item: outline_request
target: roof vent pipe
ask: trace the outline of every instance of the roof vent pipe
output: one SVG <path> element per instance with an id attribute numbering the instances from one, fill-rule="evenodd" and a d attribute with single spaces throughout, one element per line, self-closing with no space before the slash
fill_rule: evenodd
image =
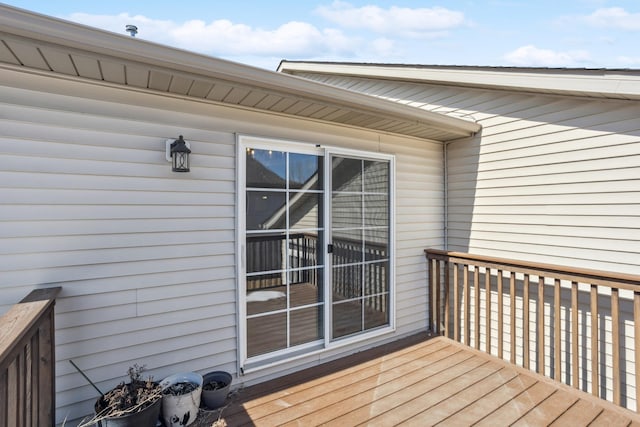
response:
<path id="1" fill-rule="evenodd" d="M 138 32 L 138 30 L 137 26 L 129 24 L 127 26 L 126 24 L 125 30 L 129 33 L 131 37 L 135 37 Z"/>

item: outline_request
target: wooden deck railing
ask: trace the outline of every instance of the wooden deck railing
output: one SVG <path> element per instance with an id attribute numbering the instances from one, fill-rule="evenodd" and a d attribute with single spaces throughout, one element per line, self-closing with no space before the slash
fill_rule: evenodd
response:
<path id="1" fill-rule="evenodd" d="M 35 290 L 0 318 L 0 426 L 55 426 L 55 399 L 54 308 L 55 299 L 61 287 Z"/>
<path id="2" fill-rule="evenodd" d="M 429 249 L 425 251 L 429 266 L 429 323 L 436 332 L 567 384 L 631 409 L 640 409 L 640 276 L 528 262 L 462 253 Z"/>

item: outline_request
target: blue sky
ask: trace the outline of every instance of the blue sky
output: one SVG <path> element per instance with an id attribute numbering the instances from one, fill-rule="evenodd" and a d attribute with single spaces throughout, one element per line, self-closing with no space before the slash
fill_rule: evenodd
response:
<path id="1" fill-rule="evenodd" d="M 124 34 L 125 24 L 138 25 L 139 38 L 273 70 L 281 59 L 448 65 L 640 68 L 640 0 L 523 0 L 357 1 L 310 0 L 272 1 L 195 1 L 189 0 L 166 2 L 142 0 L 111 0 L 106 2 L 33 0 L 7 1 L 10 5 Z"/>

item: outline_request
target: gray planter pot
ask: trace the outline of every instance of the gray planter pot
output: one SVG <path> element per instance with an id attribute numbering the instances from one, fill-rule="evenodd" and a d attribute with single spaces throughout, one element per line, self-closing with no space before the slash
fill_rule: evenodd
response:
<path id="1" fill-rule="evenodd" d="M 229 373 L 222 371 L 215 371 L 205 374 L 203 377 L 203 384 L 202 399 L 205 405 L 210 409 L 216 409 L 224 405 L 229 392 L 232 381 L 232 377 Z M 217 384 L 217 385 L 215 390 L 206 390 L 212 386 L 207 384 Z"/>

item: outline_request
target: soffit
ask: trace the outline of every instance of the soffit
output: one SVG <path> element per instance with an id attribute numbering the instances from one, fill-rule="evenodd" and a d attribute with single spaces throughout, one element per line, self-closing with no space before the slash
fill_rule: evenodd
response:
<path id="1" fill-rule="evenodd" d="M 445 142 L 469 136 L 479 131 L 480 126 L 472 122 L 425 111 L 295 77 L 210 57 L 80 25 L 0 4 L 0 62 L 12 67 L 110 83 L 157 92 L 207 100 L 231 106 L 318 120 L 332 123 Z"/>

